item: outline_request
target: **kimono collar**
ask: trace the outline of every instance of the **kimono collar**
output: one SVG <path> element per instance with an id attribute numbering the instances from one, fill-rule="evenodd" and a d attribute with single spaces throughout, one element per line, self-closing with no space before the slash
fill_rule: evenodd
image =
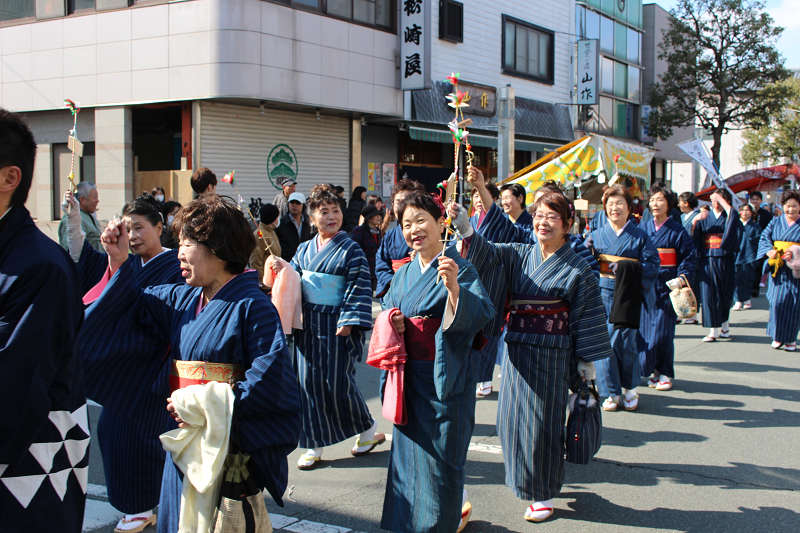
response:
<path id="1" fill-rule="evenodd" d="M 784 214 L 783 216 L 788 227 L 790 227 L 794 225 L 797 221 L 797 219 L 794 221 L 789 221 L 788 217 Z"/>
<path id="2" fill-rule="evenodd" d="M 337 239 L 341 235 L 345 233 L 345 232 L 341 230 L 338 232 L 324 244 L 320 245 L 321 234 L 317 234 L 316 238 L 314 240 L 316 247 L 317 252 L 321 251 L 326 246 L 331 242 Z"/>
<path id="3" fill-rule="evenodd" d="M 142 267 L 143 267 L 162 255 L 163 255 L 171 251 L 171 249 L 169 248 L 163 248 L 163 251 L 155 256 L 152 257 L 148 262 L 149 263 L 145 263 L 143 258 L 140 255 L 140 259 Z"/>
<path id="4" fill-rule="evenodd" d="M 423 273 L 424 274 L 431 266 L 433 262 L 437 260 L 441 255 L 442 257 L 442 252 L 441 252 L 435 256 L 427 265 L 423 266 L 421 260 L 421 256 L 418 252 L 417 257 L 417 263 L 420 268 L 422 274 Z"/>
<path id="5" fill-rule="evenodd" d="M 631 223 L 631 222 L 630 218 L 623 227 L 618 230 L 614 230 L 617 236 L 619 237 Z M 611 226 L 610 224 L 609 222 L 609 226 Z M 613 231 L 613 226 L 612 229 Z"/>
<path id="6" fill-rule="evenodd" d="M 662 224 L 659 225 L 655 218 L 652 219 L 655 230 L 655 232 L 657 232 L 665 225 L 666 225 L 670 218 L 671 217 L 667 216 Z"/>
<path id="7" fill-rule="evenodd" d="M 0 221 L 11 211 L 12 207 L 9 207 L 1 217 L 0 215 Z"/>
<path id="8" fill-rule="evenodd" d="M 242 274 L 236 275 L 231 278 L 224 284 L 220 288 L 213 297 L 209 300 L 209 304 L 214 300 L 222 293 L 223 289 L 233 282 L 233 281 L 249 273 L 256 272 L 251 269 L 246 269 Z M 201 287 L 198 304 L 196 310 L 196 316 L 200 314 L 200 313 L 208 304 L 204 304 L 203 297 L 202 289 Z"/>

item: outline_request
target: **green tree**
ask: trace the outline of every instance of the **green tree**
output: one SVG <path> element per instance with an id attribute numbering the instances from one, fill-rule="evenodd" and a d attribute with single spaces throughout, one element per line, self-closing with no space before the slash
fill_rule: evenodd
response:
<path id="1" fill-rule="evenodd" d="M 800 81 L 795 77 L 779 83 L 785 86 L 789 94 L 785 107 L 763 124 L 755 128 L 746 130 L 743 135 L 745 142 L 741 152 L 740 158 L 743 164 L 754 165 L 766 161 L 770 164 L 780 164 L 786 159 L 792 160 L 800 151 Z"/>
<path id="2" fill-rule="evenodd" d="M 667 71 L 649 88 L 649 102 L 653 110 L 643 123 L 651 136 L 667 140 L 672 134 L 672 128 L 700 126 L 713 137 L 712 156 L 718 167 L 722 135 L 727 131 L 763 125 L 777 110 L 782 108 L 787 95 L 784 86 L 776 84 L 790 76 L 775 45 L 784 28 L 774 26 L 774 20 L 763 10 L 764 4 L 757 0 L 679 0 L 678 5 L 672 9 L 669 27 L 662 31 L 663 39 L 659 46 L 659 58 L 667 61 Z"/>

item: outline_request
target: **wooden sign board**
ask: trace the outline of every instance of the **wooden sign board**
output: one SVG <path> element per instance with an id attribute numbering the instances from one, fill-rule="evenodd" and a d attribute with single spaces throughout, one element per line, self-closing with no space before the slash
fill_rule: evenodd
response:
<path id="1" fill-rule="evenodd" d="M 68 148 L 70 151 L 74 151 L 76 156 L 83 157 L 84 147 L 83 143 L 74 137 L 70 135 L 68 141 Z"/>
<path id="2" fill-rule="evenodd" d="M 459 81 L 458 86 L 459 90 L 467 94 L 466 101 L 470 107 L 463 108 L 464 114 L 472 114 L 479 115 L 494 116 L 496 112 L 497 91 L 495 87 Z"/>

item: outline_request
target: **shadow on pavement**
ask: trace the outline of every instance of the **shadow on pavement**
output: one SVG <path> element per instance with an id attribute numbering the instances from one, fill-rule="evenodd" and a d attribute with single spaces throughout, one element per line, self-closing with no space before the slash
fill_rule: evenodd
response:
<path id="1" fill-rule="evenodd" d="M 708 533 L 738 531 L 793 531 L 800 520 L 800 514 L 788 509 L 773 507 L 764 507 L 757 509 L 739 507 L 739 512 L 709 511 L 703 510 L 689 511 L 682 509 L 658 508 L 651 510 L 638 510 L 616 505 L 595 493 L 561 493 L 560 498 L 576 498 L 567 504 L 570 510 L 557 509 L 550 521 L 555 521 L 561 518 L 646 529 L 654 528 L 679 531 Z"/>
<path id="2" fill-rule="evenodd" d="M 642 447 L 648 443 L 657 442 L 703 442 L 709 439 L 705 436 L 697 434 L 669 431 L 661 431 L 647 432 L 605 427 L 603 429 L 603 446 L 636 447 Z"/>
<path id="3" fill-rule="evenodd" d="M 675 382 L 675 389 L 691 394 L 693 393 L 726 396 L 736 396 L 762 398 L 771 398 L 784 401 L 793 402 L 800 402 L 800 390 L 795 389 L 775 388 L 756 388 L 744 385 L 736 384 L 705 382 L 682 380 L 679 377 Z M 670 394 L 656 394 L 651 397 L 667 399 L 676 397 Z M 713 405 L 713 403 L 706 403 L 706 401 L 701 401 L 703 405 Z"/>
<path id="4" fill-rule="evenodd" d="M 728 372 L 756 373 L 777 372 L 785 373 L 788 372 L 800 372 L 800 369 L 783 366 L 768 365 L 752 363 L 738 362 L 709 362 L 687 361 L 682 361 L 677 364 L 690 366 L 701 367 L 708 370 L 716 370 Z"/>

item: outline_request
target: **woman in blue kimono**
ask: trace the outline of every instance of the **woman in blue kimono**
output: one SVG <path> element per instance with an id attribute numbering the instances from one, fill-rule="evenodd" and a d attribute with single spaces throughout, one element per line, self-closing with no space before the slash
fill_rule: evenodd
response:
<path id="1" fill-rule="evenodd" d="M 500 187 L 500 200 L 505 216 L 514 224 L 524 229 L 532 230 L 533 222 L 532 216 L 526 209 L 526 191 L 520 184 L 505 184 Z"/>
<path id="2" fill-rule="evenodd" d="M 255 271 L 244 272 L 256 241 L 242 212 L 216 195 L 198 197 L 179 211 L 172 226 L 180 241 L 178 257 L 186 284 L 157 286 L 143 289 L 137 286 L 135 260 L 128 260 L 129 239 L 126 224 L 110 225 L 101 236 L 113 275 L 99 299 L 87 308 L 81 347 L 85 357 L 92 357 L 97 376 L 104 376 L 104 405 L 122 414 L 135 409 L 138 399 L 152 390 L 159 393 L 209 381 L 237 382 L 233 414 L 239 430 L 231 433 L 231 441 L 252 457 L 248 465 L 257 487 L 266 489 L 280 506 L 288 478 L 287 455 L 296 447 L 300 426 L 300 403 L 297 383 L 277 311 L 258 286 Z M 159 512 L 158 533 L 174 533 L 179 527 L 182 476 L 168 454 L 164 466 Z M 157 348 L 170 344 L 169 358 Z M 130 355 L 126 358 L 116 357 L 120 350 Z M 162 408 L 168 410 L 172 407 L 164 402 Z"/>
<path id="3" fill-rule="evenodd" d="M 712 207 L 710 211 L 701 210 L 700 214 L 695 217 L 692 223 L 692 233 L 698 256 L 699 283 L 701 294 L 702 316 L 702 326 L 710 328 L 708 335 L 703 338 L 703 342 L 715 342 L 719 337 L 726 338 L 730 337 L 729 316 L 733 300 L 736 283 L 735 278 L 735 263 L 740 245 L 739 241 L 742 227 L 737 210 L 731 206 L 732 198 L 730 192 L 718 188 L 711 196 Z"/>
<path id="4" fill-rule="evenodd" d="M 402 266 L 411 261 L 410 255 L 411 249 L 406 242 L 399 225 L 386 231 L 376 256 L 376 269 L 377 285 L 374 294 L 379 298 L 385 295 L 391 283 L 393 276 Z M 426 192 L 424 187 L 421 183 L 406 178 L 399 180 L 392 190 L 390 202 L 392 217 L 395 217 L 399 206 L 407 194 L 413 191 Z M 381 228 L 385 228 L 390 217 L 387 216 Z"/>
<path id="5" fill-rule="evenodd" d="M 415 259 L 398 270 L 382 303 L 384 308 L 399 308 L 402 313 L 394 317 L 397 332 L 404 334 L 408 359 L 405 365 L 405 405 L 408 423 L 394 426 L 381 528 L 400 533 L 454 532 L 469 519 L 470 507 L 465 501 L 464 474 L 467 452 L 474 427 L 475 399 L 475 376 L 472 357 L 474 341 L 478 331 L 494 316 L 495 310 L 473 266 L 460 257 L 455 246 L 448 247 L 442 254 L 441 233 L 444 227 L 443 207 L 426 193 L 410 192 L 397 211 L 401 229 L 410 247 L 417 252 Z"/>
<path id="6" fill-rule="evenodd" d="M 736 259 L 736 282 L 734 311 L 752 308 L 751 295 L 756 266 L 758 261 L 758 247 L 762 231 L 761 227 L 754 218 L 756 211 L 750 203 L 740 205 L 740 217 L 743 227 L 743 231 L 740 237 L 740 247 Z"/>
<path id="7" fill-rule="evenodd" d="M 305 470 L 316 468 L 320 463 L 324 448 L 358 435 L 358 439 L 351 451 L 352 456 L 363 456 L 385 441 L 385 435 L 375 432 L 377 426 L 355 381 L 355 362 L 362 358 L 365 331 L 372 329 L 372 290 L 367 259 L 360 247 L 341 230 L 344 213 L 344 202 L 328 185 L 316 185 L 308 201 L 310 217 L 319 232 L 317 236 L 301 244 L 291 263 L 302 278 L 303 330 L 295 332 L 296 344 L 293 359 L 301 392 L 303 423 L 299 446 L 308 450 L 298 459 L 298 469 Z M 275 270 L 279 268 L 271 259 L 267 264 Z"/>
<path id="8" fill-rule="evenodd" d="M 106 383 L 102 374 L 98 375 L 91 353 L 83 352 L 84 377 L 88 397 L 104 405 L 97 426 L 97 438 L 102 454 L 109 503 L 125 515 L 116 526 L 118 530 L 125 531 L 156 523 L 157 517 L 151 512 L 158 504 L 166 454 L 158 437 L 174 425 L 164 407 L 166 394 L 145 393 L 135 402 L 133 398 L 124 415 L 106 405 Z M 141 288 L 152 286 L 184 283 L 176 250 L 164 249 L 161 244 L 163 222 L 158 204 L 152 196 L 146 194 L 124 205 L 122 216 L 129 236 L 130 255 L 136 285 Z M 80 229 L 80 219 L 68 215 L 66 224 L 69 250 L 78 250 L 77 263 L 85 294 L 83 303 L 88 304 L 97 299 L 110 278 L 109 259 L 107 254 L 95 251 L 85 240 Z M 79 207 L 71 192 L 66 192 L 65 198 L 75 212 Z M 168 343 L 164 342 L 154 350 L 163 357 L 168 351 Z M 133 355 L 120 348 L 113 356 L 123 358 Z M 83 331 L 80 337 L 82 343 L 87 341 Z"/>
<path id="9" fill-rule="evenodd" d="M 669 294 L 671 289 L 666 286 L 666 282 L 684 275 L 688 281 L 693 279 L 695 264 L 695 253 L 693 241 L 681 224 L 677 222 L 670 216 L 673 195 L 667 187 L 657 184 L 650 187 L 648 205 L 652 217 L 640 226 L 657 250 L 660 259 L 660 263 L 654 287 L 655 295 L 654 305 L 642 307 L 640 334 L 637 338 L 642 377 L 649 377 L 647 385 L 660 391 L 670 390 L 673 386 L 674 372 L 674 341 L 676 326 L 676 316 Z"/>
<path id="10" fill-rule="evenodd" d="M 633 222 L 631 214 L 633 205 L 630 192 L 619 185 L 612 185 L 605 190 L 602 200 L 608 223 L 592 234 L 594 248 L 598 252 L 601 271 L 600 287 L 603 303 L 609 318 L 608 329 L 614 356 L 598 362 L 598 382 L 600 395 L 604 397 L 603 410 L 616 411 L 621 403 L 624 410 L 633 411 L 638 407 L 639 399 L 637 387 L 641 379 L 641 368 L 637 342 L 637 329 L 630 326 L 626 327 L 612 322 L 612 306 L 616 298 L 628 299 L 629 294 L 616 294 L 616 272 L 619 261 L 630 260 L 638 262 L 641 269 L 641 287 L 628 286 L 627 291 L 643 291 L 642 303 L 645 309 L 653 308 L 656 298 L 654 286 L 660 263 L 658 251 L 644 231 Z"/>
<path id="11" fill-rule="evenodd" d="M 607 358 L 612 354 L 598 283 L 588 264 L 571 249 L 568 232 L 574 220 L 574 208 L 571 201 L 559 192 L 547 192 L 534 203 L 534 244 L 494 244 L 462 223 L 463 208 L 451 209 L 457 227 L 467 238 L 468 258 L 479 272 L 495 268 L 502 270 L 498 280 L 503 289 L 511 292 L 509 323 L 506 338 L 508 356 L 503 360 L 497 422 L 506 468 L 506 483 L 518 498 L 533 502 L 523 515 L 526 521 L 541 522 L 553 514 L 554 502 L 563 484 L 565 431 L 571 359 L 576 358 L 577 372 L 585 379 L 595 379 L 594 362 Z M 501 232 L 498 226 L 509 223 L 495 209 L 490 209 L 484 222 L 488 234 Z"/>
<path id="12" fill-rule="evenodd" d="M 785 265 L 785 261 L 796 260 L 794 253 L 788 249 L 794 245 L 800 245 L 800 225 L 797 220 L 800 215 L 800 193 L 794 190 L 784 192 L 781 201 L 784 214 L 772 219 L 763 232 L 759 242 L 758 257 L 767 257 L 773 261 L 781 259 L 777 266 L 771 266 L 765 263 L 764 269 L 770 272 L 767 296 L 770 304 L 770 313 L 767 332 L 773 339 L 772 348 L 779 349 L 783 346 L 786 351 L 795 351 L 798 332 L 800 328 L 800 278 L 795 277 L 792 270 Z"/>

